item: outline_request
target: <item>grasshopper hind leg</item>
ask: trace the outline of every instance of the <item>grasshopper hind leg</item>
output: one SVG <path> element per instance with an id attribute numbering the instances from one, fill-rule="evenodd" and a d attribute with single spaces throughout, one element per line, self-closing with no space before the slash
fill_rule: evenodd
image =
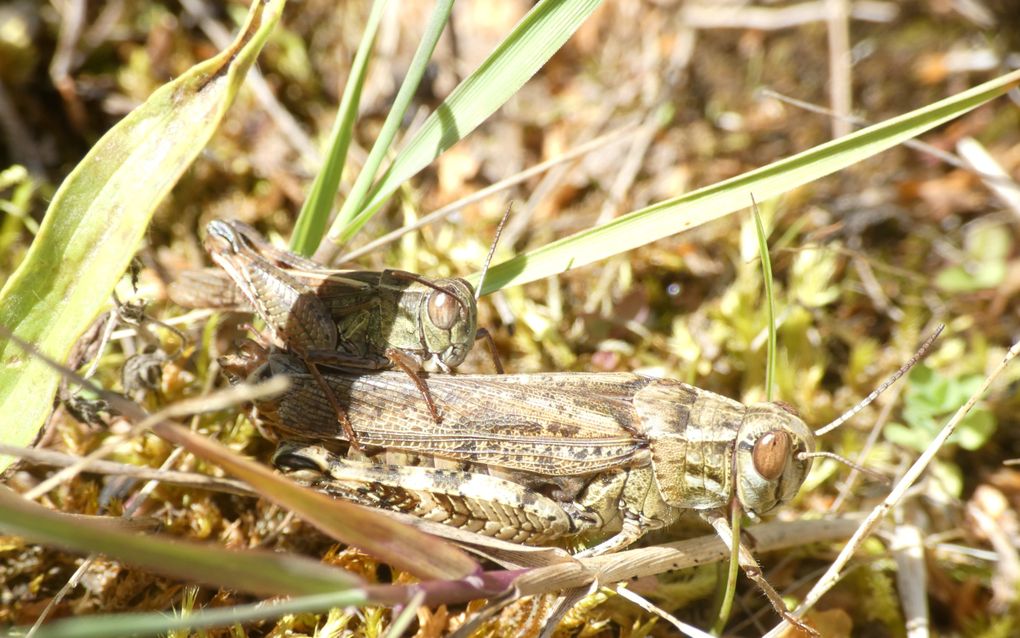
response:
<path id="1" fill-rule="evenodd" d="M 590 518 L 530 490 L 521 484 L 479 472 L 440 469 L 432 467 L 395 465 L 349 460 L 317 445 L 293 441 L 282 441 L 277 449 L 273 461 L 277 468 L 306 486 L 361 505 L 407 514 L 423 519 L 506 541 L 525 544 L 539 544 L 572 536 L 587 528 L 591 523 Z"/>

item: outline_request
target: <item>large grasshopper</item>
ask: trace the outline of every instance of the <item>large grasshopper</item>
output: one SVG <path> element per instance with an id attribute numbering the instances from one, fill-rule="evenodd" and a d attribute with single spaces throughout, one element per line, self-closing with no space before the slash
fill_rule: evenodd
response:
<path id="1" fill-rule="evenodd" d="M 503 540 L 527 544 L 543 544 L 612 534 L 584 552 L 589 555 L 620 551 L 650 531 L 672 525 L 685 512 L 698 512 L 730 543 L 729 510 L 735 506 L 753 516 L 764 515 L 794 498 L 806 477 L 815 453 L 815 435 L 789 407 L 778 403 L 746 405 L 678 381 L 621 373 L 568 373 L 430 376 L 429 389 L 446 417 L 437 424 L 423 408 L 415 388 L 404 375 L 386 372 L 366 375 L 331 374 L 324 377 L 332 393 L 345 405 L 352 426 L 363 443 L 387 453 L 370 458 L 345 449 L 350 439 L 337 426 L 321 388 L 294 358 L 251 351 L 221 361 L 232 379 L 257 381 L 276 374 L 288 374 L 292 385 L 284 395 L 255 402 L 254 416 L 264 432 L 281 441 L 273 460 L 276 466 L 306 485 L 364 505 L 401 512 Z M 792 620 L 778 594 L 765 582 L 752 556 L 741 546 L 741 561 L 747 574 L 765 591 L 777 612 Z M 858 405 L 821 431 L 833 428 L 860 410 L 919 359 L 934 340 L 936 332 L 906 366 Z"/>
<path id="2" fill-rule="evenodd" d="M 251 307 L 261 317 L 282 346 L 299 354 L 317 375 L 316 363 L 353 371 L 381 370 L 396 365 L 412 378 L 436 422 L 441 416 L 418 372 L 429 360 L 446 373 L 463 362 L 476 339 L 486 339 L 497 371 L 503 372 L 489 331 L 477 327 L 477 298 L 474 289 L 464 278 L 429 279 L 399 270 L 367 271 L 330 270 L 297 255 L 273 247 L 252 228 L 240 222 L 216 220 L 208 224 L 205 247 L 222 271 L 202 271 L 184 277 L 172 287 L 172 297 L 183 305 L 215 307 Z M 350 437 L 355 437 L 339 404 L 333 405 L 339 419 Z"/>

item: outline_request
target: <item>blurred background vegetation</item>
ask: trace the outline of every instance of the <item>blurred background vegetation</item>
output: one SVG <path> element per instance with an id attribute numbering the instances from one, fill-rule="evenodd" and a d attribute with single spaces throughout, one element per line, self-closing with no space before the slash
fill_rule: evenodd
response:
<path id="1" fill-rule="evenodd" d="M 608 1 L 504 108 L 402 190 L 347 248 L 353 248 L 460 198 L 608 133 L 625 130 L 614 142 L 464 208 L 453 217 L 360 258 L 359 267 L 395 267 L 437 276 L 477 271 L 508 202 L 516 206 L 495 262 L 635 209 L 767 164 L 853 130 L 845 120 L 791 105 L 784 95 L 876 122 L 924 105 L 1015 68 L 1020 57 L 1020 8 L 1008 0 L 834 1 L 727 3 Z M 957 165 L 915 148 L 897 148 L 762 205 L 775 277 L 779 341 L 776 397 L 796 406 L 809 424 L 822 425 L 856 402 L 908 358 L 919 339 L 941 321 L 949 326 L 932 355 L 900 385 L 823 444 L 856 459 L 891 476 L 902 472 L 1020 334 L 1020 264 L 1017 247 L 1020 195 L 1008 178 L 990 186 L 969 164 L 981 149 L 1013 180 L 1020 174 L 1020 96 L 1015 92 L 923 137 L 934 150 L 959 155 Z M 746 402 L 764 398 L 766 312 L 753 222 L 738 214 L 588 267 L 490 296 L 482 303 L 480 323 L 495 333 L 509 371 L 623 370 L 675 377 Z M 56 186 L 102 134 L 158 87 L 219 50 L 245 14 L 247 3 L 12 0 L 0 6 L 0 272 L 5 280 L 22 259 Z M 181 269 L 206 265 L 200 230 L 211 218 L 236 217 L 277 238 L 287 238 L 314 176 L 369 9 L 367 2 L 291 1 L 257 67 L 214 139 L 157 212 L 138 257 L 138 293 L 163 320 L 183 313 L 166 300 L 165 285 Z M 1020 473 L 1003 462 L 1020 456 L 1016 369 L 971 415 L 891 525 L 917 527 L 924 538 L 932 626 L 945 635 L 1004 636 L 1020 633 L 1017 598 L 1020 575 Z M 320 556 L 372 579 L 400 578 L 353 550 L 341 548 L 267 503 L 221 494 L 159 486 L 141 507 L 171 533 L 241 547 L 259 546 Z M 411 130 L 482 60 L 530 7 L 521 0 L 458 2 L 404 126 Z M 138 569 L 99 559 L 52 616 L 175 608 L 245 601 L 231 592 L 189 588 Z M 341 203 L 389 108 L 431 9 L 430 3 L 394 2 L 384 17 L 361 103 L 352 156 L 338 199 Z M 877 542 L 815 614 L 830 635 L 905 635 L 895 559 Z M 0 536 L 0 625 L 32 623 L 77 567 L 78 557 Z M 208 362 L 231 346 L 238 319 L 191 319 L 177 326 L 192 338 L 189 347 L 166 364 L 158 389 L 145 394 L 151 408 L 223 383 Z M 823 461 L 784 518 L 865 510 L 882 496 L 884 487 L 867 478 L 848 485 L 846 469 Z M 584 635 L 669 635 L 668 629 L 625 601 L 609 598 L 571 615 L 561 631 Z M 85 475 L 48 493 L 43 502 L 67 512 L 116 513 L 125 494 L 116 481 Z M 711 593 L 714 570 L 704 585 L 688 574 L 668 574 L 632 586 L 665 608 L 704 624 L 704 612 L 684 607 L 689 599 Z M 80 455 L 94 449 L 109 433 L 58 410 L 41 435 L 45 446 Z M 777 588 L 797 590 L 835 551 L 822 548 L 768 558 L 769 579 Z M 264 460 L 271 449 L 243 419 L 221 414 L 196 420 L 195 427 Z M 166 442 L 136 436 L 111 458 L 156 466 L 171 454 Z M 388 611 L 330 615 L 328 628 L 376 636 L 387 625 Z M 249 635 L 310 635 L 328 619 L 294 616 L 241 629 Z M 121 338 L 102 356 L 96 378 L 119 390 L 121 365 L 141 344 Z M 462 619 L 464 607 L 420 610 L 415 632 L 440 636 Z M 48 471 L 21 464 L 5 476 L 7 484 L 23 492 Z M 509 613 L 485 631 L 502 636 L 515 621 Z M 462 370 L 488 371 L 481 348 Z M 182 454 L 178 469 L 204 469 Z M 761 632 L 745 619 L 737 635 Z M 762 603 L 752 590 L 745 605 Z"/>

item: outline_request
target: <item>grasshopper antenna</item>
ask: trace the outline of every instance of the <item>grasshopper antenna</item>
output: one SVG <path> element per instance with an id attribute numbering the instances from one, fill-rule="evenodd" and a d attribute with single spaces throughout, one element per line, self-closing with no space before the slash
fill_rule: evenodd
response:
<path id="1" fill-rule="evenodd" d="M 854 462 L 840 455 L 830 452 L 818 451 L 820 452 L 803 452 L 798 454 L 797 458 L 802 460 L 812 458 L 827 458 L 836 461 L 849 467 L 861 473 L 871 477 L 884 483 L 890 483 L 889 478 L 883 474 Z"/>
<path id="2" fill-rule="evenodd" d="M 944 328 L 945 324 L 939 324 L 933 333 L 923 342 L 918 350 L 900 369 L 860 402 L 832 422 L 816 430 L 814 434 L 820 436 L 832 431 L 840 426 L 859 412 L 873 401 L 890 386 L 926 356 L 931 347 Z"/>
<path id="3" fill-rule="evenodd" d="M 512 209 L 512 200 L 508 205 L 507 209 L 496 230 L 495 235 L 488 254 L 484 263 L 475 293 L 476 303 L 480 297 L 483 285 L 500 236 L 507 222 Z"/>

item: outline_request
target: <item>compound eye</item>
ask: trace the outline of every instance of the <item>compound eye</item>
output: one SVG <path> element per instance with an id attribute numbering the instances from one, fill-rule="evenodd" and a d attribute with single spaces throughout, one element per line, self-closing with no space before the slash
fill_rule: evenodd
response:
<path id="1" fill-rule="evenodd" d="M 782 475 L 789 460 L 792 444 L 791 437 L 787 432 L 780 430 L 772 430 L 761 437 L 755 442 L 752 452 L 752 459 L 755 469 L 765 480 L 772 481 L 777 479 Z"/>
<path id="2" fill-rule="evenodd" d="M 448 293 L 436 290 L 431 293 L 427 302 L 427 311 L 430 321 L 438 328 L 444 330 L 451 330 L 459 318 L 459 305 L 454 297 Z"/>

